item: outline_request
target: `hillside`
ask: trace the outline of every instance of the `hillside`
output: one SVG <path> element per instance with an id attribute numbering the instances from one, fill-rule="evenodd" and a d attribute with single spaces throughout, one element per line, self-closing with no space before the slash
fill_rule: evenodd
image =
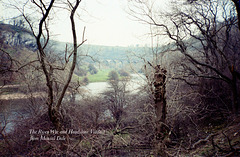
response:
<path id="1" fill-rule="evenodd" d="M 12 47 L 25 47 L 33 51 L 35 51 L 37 47 L 33 36 L 31 32 L 27 29 L 26 28 L 14 25 L 7 24 L 1 23 L 0 26 L 0 37 L 1 43 L 3 43 Z"/>
<path id="2" fill-rule="evenodd" d="M 132 62 L 138 62 L 142 59 L 136 57 L 135 55 L 142 55 L 145 53 L 149 52 L 151 50 L 147 47 L 137 47 L 131 46 L 127 47 L 115 46 L 97 45 L 87 44 L 83 44 L 79 49 L 81 54 L 83 55 L 87 55 L 91 56 L 95 59 L 101 62 L 125 62 L 125 63 L 129 62 L 129 57 L 131 57 Z M 69 46 L 67 47 L 71 47 L 71 43 L 66 43 L 58 41 L 51 41 L 52 47 L 58 52 L 63 53 L 64 49 L 65 51 L 66 44 Z M 87 59 L 88 62 L 93 62 L 92 59 Z"/>
<path id="3" fill-rule="evenodd" d="M 132 63 L 133 62 L 138 62 L 141 60 L 138 58 L 132 56 L 147 53 L 151 50 L 147 47 L 129 46 L 130 47 L 113 46 L 97 45 L 85 44 L 79 48 L 81 55 L 88 55 L 94 57 L 94 59 L 99 61 L 102 62 L 119 62 L 117 63 L 123 62 L 127 63 L 130 60 L 127 58 L 131 56 Z M 36 46 L 34 37 L 33 36 L 31 32 L 27 29 L 19 26 L 1 23 L 0 26 L 0 40 L 6 44 L 12 46 L 16 46 L 25 47 L 35 51 L 37 46 Z M 67 43 L 54 40 L 50 40 L 48 44 L 52 46 L 47 47 L 52 50 L 59 55 L 64 56 L 64 52 L 67 44 L 69 49 L 71 48 L 71 43 Z M 85 60 L 88 62 L 93 62 L 91 58 L 89 58 Z"/>
<path id="4" fill-rule="evenodd" d="M 131 66 L 135 66 L 138 72 L 142 66 L 143 62 L 142 60 L 134 55 L 141 55 L 148 51 L 149 48 L 145 47 L 133 47 L 135 46 L 129 47 L 112 46 L 96 45 L 86 45 L 88 44 L 80 46 L 78 51 L 79 55 L 78 62 L 75 70 L 75 74 L 81 78 L 85 77 L 89 77 L 90 82 L 107 81 L 108 72 L 113 69 L 117 71 L 118 70 L 123 68 L 130 73 L 131 70 Z M 37 49 L 37 46 L 35 42 L 35 38 L 29 30 L 22 26 L 0 23 L 0 42 L 3 46 L 5 50 L 9 52 L 17 58 L 25 58 L 29 55 L 26 53 L 34 54 Z M 67 43 L 53 40 L 49 40 L 49 43 L 45 51 L 49 51 L 53 57 L 57 55 L 60 59 L 64 59 L 65 55 L 65 49 L 67 45 L 69 51 L 71 51 L 71 43 Z M 88 64 L 92 64 L 99 70 L 99 74 L 91 75 L 90 74 L 82 75 L 82 71 L 88 71 Z"/>
<path id="5" fill-rule="evenodd" d="M 183 152 L 184 156 L 188 155 L 195 156 L 216 156 L 235 157 L 240 156 L 240 117 L 237 117 L 232 121 L 224 125 L 218 126 L 212 128 L 208 128 L 209 133 L 207 137 L 198 141 L 191 146 L 191 148 L 187 149 L 190 151 Z"/>

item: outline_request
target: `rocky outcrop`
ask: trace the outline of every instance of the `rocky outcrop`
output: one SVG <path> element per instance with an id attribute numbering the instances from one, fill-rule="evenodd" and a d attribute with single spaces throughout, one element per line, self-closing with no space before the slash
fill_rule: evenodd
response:
<path id="1" fill-rule="evenodd" d="M 36 50 L 37 48 L 37 46 L 34 38 L 30 31 L 27 30 L 23 28 L 19 28 L 21 27 L 5 24 L 0 24 L 0 37 L 1 43 L 3 43 L 10 46 L 18 46 L 25 47 L 32 50 Z"/>

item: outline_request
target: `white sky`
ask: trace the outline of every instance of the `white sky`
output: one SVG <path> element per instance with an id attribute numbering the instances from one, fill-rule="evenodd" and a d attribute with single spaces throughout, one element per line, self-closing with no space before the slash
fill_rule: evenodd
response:
<path id="1" fill-rule="evenodd" d="M 87 44 L 91 44 L 113 46 L 134 46 L 138 45 L 142 46 L 146 45 L 150 45 L 150 40 L 146 34 L 149 33 L 149 26 L 145 24 L 145 25 L 138 22 L 130 19 L 131 18 L 126 11 L 127 9 L 127 0 L 83 0 L 80 4 L 81 9 L 78 7 L 78 12 L 81 16 L 81 20 L 76 21 L 78 40 L 81 40 L 84 26 L 86 26 L 85 40 L 87 38 Z M 51 25 L 50 29 L 52 34 L 54 34 L 54 38 L 61 41 L 68 42 L 72 42 L 71 30 L 69 17 L 61 12 L 57 12 L 56 15 L 54 25 Z M 167 6 L 165 4 L 166 0 L 155 0 L 161 4 L 163 8 Z M 5 10 L 3 14 L 1 12 L 1 15 L 9 16 L 9 13 Z"/>
<path id="2" fill-rule="evenodd" d="M 85 38 L 87 39 L 87 43 L 90 44 L 104 45 L 113 46 L 123 46 L 138 45 L 136 44 L 143 45 L 148 44 L 145 34 L 149 32 L 149 25 L 144 25 L 130 19 L 130 17 L 125 10 L 126 10 L 126 3 L 124 3 L 124 0 L 83 0 L 80 6 L 84 8 L 87 12 L 79 12 L 83 14 L 82 19 L 84 20 L 79 21 L 76 25 L 78 29 L 78 35 L 81 40 L 83 27 L 86 26 L 86 31 Z M 64 24 L 57 27 L 56 31 L 60 34 L 65 31 L 72 29 L 67 29 L 66 21 L 70 22 L 67 16 L 64 21 L 61 20 Z M 57 37 L 60 41 L 71 41 L 72 39 L 70 30 L 69 32 Z M 70 27 L 70 24 L 67 25 Z"/>

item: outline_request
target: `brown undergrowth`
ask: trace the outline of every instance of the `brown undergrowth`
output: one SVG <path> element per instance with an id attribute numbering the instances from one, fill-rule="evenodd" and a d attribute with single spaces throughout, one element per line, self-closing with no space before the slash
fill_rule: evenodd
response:
<path id="1" fill-rule="evenodd" d="M 233 121 L 224 125 L 218 126 L 216 126 L 212 128 L 207 128 L 209 129 L 205 130 L 209 132 L 209 134 L 205 139 L 201 139 L 195 143 L 189 148 L 187 148 L 187 151 L 181 154 L 183 155 L 180 156 L 210 156 L 219 156 L 230 157 L 240 156 L 240 118 L 239 116 L 235 118 L 233 118 Z"/>

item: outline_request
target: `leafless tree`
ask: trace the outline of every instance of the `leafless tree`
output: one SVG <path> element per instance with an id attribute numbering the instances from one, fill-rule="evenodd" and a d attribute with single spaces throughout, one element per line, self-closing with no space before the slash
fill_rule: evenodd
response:
<path id="1" fill-rule="evenodd" d="M 205 122 L 211 125 L 206 117 L 212 116 L 212 113 L 226 114 L 224 110 L 232 109 L 232 113 L 237 114 L 239 109 L 239 71 L 237 70 L 239 65 L 239 33 L 237 23 L 236 12 L 232 4 L 227 1 L 200 1 L 190 4 L 178 2 L 171 3 L 172 9 L 170 7 L 168 12 L 161 11 L 157 1 L 146 1 L 130 1 L 130 5 L 129 10 L 134 18 L 142 23 L 149 24 L 151 28 L 151 35 L 156 38 L 160 38 L 159 43 L 164 43 L 161 49 L 163 50 L 166 45 L 168 49 L 165 53 L 157 54 L 158 58 L 162 60 L 160 65 L 166 67 L 167 71 L 168 80 L 166 89 L 168 106 L 167 110 L 168 114 L 167 121 L 168 126 L 173 129 L 175 136 L 185 136 L 188 141 L 186 143 L 190 145 L 200 138 L 205 136 L 197 122 L 203 123 Z M 153 80 L 154 73 L 153 71 L 150 80 Z M 152 64 L 155 62 L 149 62 Z"/>
<path id="2" fill-rule="evenodd" d="M 238 24 L 238 28 L 240 31 L 240 2 L 237 0 L 227 0 L 230 1 L 234 4 L 236 12 L 237 12 Z M 198 0 L 187 0 L 190 4 L 195 3 L 196 1 L 200 1 Z"/>
<path id="3" fill-rule="evenodd" d="M 123 80 L 119 80 L 117 73 L 115 71 L 116 76 L 114 75 L 110 75 L 109 81 L 108 82 L 110 86 L 109 88 L 110 89 L 103 93 L 103 94 L 109 109 L 112 115 L 115 120 L 117 127 L 119 126 L 123 117 L 125 111 L 124 110 L 124 109 L 127 105 L 127 94 L 128 92 L 126 88 L 127 86 L 128 80 L 127 78 Z M 111 74 L 111 72 L 109 73 Z"/>
<path id="4" fill-rule="evenodd" d="M 176 44 L 176 47 L 171 50 L 178 51 L 189 61 L 189 65 L 184 64 L 183 68 L 188 74 L 183 76 L 189 77 L 194 75 L 203 78 L 219 80 L 227 83 L 232 92 L 233 112 L 237 114 L 239 103 L 238 88 L 237 81 L 239 77 L 239 73 L 235 68 L 240 64 L 238 59 L 239 53 L 237 49 L 235 49 L 239 44 L 239 39 L 237 33 L 236 19 L 231 5 L 225 1 L 207 1 L 195 3 L 192 6 L 176 3 L 175 10 L 170 13 L 163 14 L 167 17 L 165 23 L 154 14 L 154 8 L 150 5 L 141 1 L 137 1 L 138 5 L 142 5 L 145 7 L 137 8 L 137 11 L 132 9 L 135 13 L 135 17 L 139 20 L 154 26 L 156 31 L 155 33 L 157 36 L 161 35 L 169 37 L 169 40 Z M 137 16 L 140 11 L 145 16 Z M 182 8 L 177 6 L 182 5 Z"/>
<path id="5" fill-rule="evenodd" d="M 54 125 L 60 131 L 62 127 L 61 120 L 62 122 L 62 116 L 60 110 L 62 103 L 64 97 L 71 81 L 73 73 L 77 60 L 77 48 L 82 45 L 85 41 L 84 36 L 84 31 L 82 40 L 79 45 L 77 42 L 77 38 L 75 24 L 74 16 L 77 9 L 81 1 L 82 0 L 77 0 L 73 2 L 68 1 L 59 3 L 52 0 L 50 2 L 40 1 L 33 1 L 25 3 L 22 10 L 20 6 L 12 5 L 17 9 L 18 9 L 27 22 L 32 32 L 32 33 L 36 40 L 38 51 L 40 65 L 45 77 L 47 88 L 47 99 L 46 103 L 48 107 L 48 112 L 50 119 Z M 68 49 L 66 49 L 65 59 L 65 63 L 61 66 L 56 65 L 52 63 L 48 56 L 47 49 L 46 49 L 50 39 L 49 20 L 53 17 L 51 17 L 55 8 L 59 8 L 67 9 L 70 13 L 70 18 L 72 30 L 73 41 L 73 45 L 72 50 L 68 51 Z M 29 19 L 29 14 L 25 12 L 24 8 L 29 4 L 36 7 L 39 13 L 39 20 L 38 29 L 34 29 L 37 27 L 31 23 Z M 56 75 L 60 71 L 68 71 L 68 75 L 64 83 L 59 84 L 56 80 Z M 57 92 L 53 89 L 58 86 L 61 86 Z M 63 6 L 67 4 L 67 7 Z M 72 66 L 68 66 L 69 63 Z M 69 54 L 67 57 L 67 52 Z"/>

